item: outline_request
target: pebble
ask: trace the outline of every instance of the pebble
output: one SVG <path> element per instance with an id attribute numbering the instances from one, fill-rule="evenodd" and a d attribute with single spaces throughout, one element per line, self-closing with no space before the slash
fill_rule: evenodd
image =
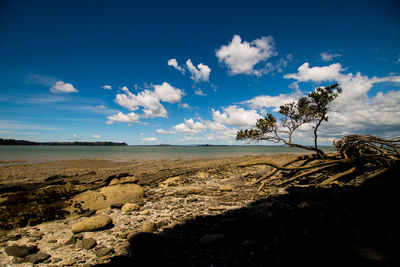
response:
<path id="1" fill-rule="evenodd" d="M 51 240 L 47 241 L 47 243 L 57 243 L 59 241 L 55 240 Z"/>
<path id="2" fill-rule="evenodd" d="M 49 256 L 51 255 L 44 253 L 40 253 L 42 252 L 35 254 L 27 255 L 24 259 L 28 262 L 34 263 L 34 264 L 42 262 L 51 257 Z"/>
<path id="3" fill-rule="evenodd" d="M 83 239 L 82 240 L 82 247 L 86 249 L 87 250 L 88 250 L 96 246 L 97 244 L 96 240 L 95 240 L 91 238 L 85 238 Z"/>
<path id="4" fill-rule="evenodd" d="M 155 231 L 157 227 L 153 222 L 144 222 L 141 228 L 142 233 L 143 232 L 149 232 L 151 233 Z"/>
<path id="5" fill-rule="evenodd" d="M 121 211 L 124 212 L 130 212 L 134 211 L 139 210 L 140 206 L 138 204 L 134 203 L 126 203 L 126 204 L 122 206 Z"/>
<path id="6" fill-rule="evenodd" d="M 232 186 L 227 185 L 223 185 L 219 187 L 219 190 L 222 191 L 232 191 Z"/>
<path id="7" fill-rule="evenodd" d="M 5 248 L 5 253 L 6 251 L 7 255 L 16 257 L 21 258 L 23 258 L 28 255 L 34 253 L 38 251 L 38 248 L 35 246 L 10 246 Z"/>
<path id="8" fill-rule="evenodd" d="M 93 231 L 99 230 L 112 225 L 112 221 L 110 217 L 106 215 L 101 215 L 93 217 L 84 220 L 72 226 L 71 231 L 74 233 Z"/>
<path id="9" fill-rule="evenodd" d="M 70 236 L 72 237 L 63 244 L 66 245 L 72 245 L 76 243 L 77 237 L 75 236 Z"/>
<path id="10" fill-rule="evenodd" d="M 100 258 L 101 257 L 102 257 L 114 254 L 115 252 L 113 248 L 106 248 L 104 249 L 100 249 L 102 250 L 95 251 L 95 255 Z"/>
<path id="11" fill-rule="evenodd" d="M 147 215 L 151 212 L 148 210 L 144 210 L 139 213 L 141 215 Z"/>

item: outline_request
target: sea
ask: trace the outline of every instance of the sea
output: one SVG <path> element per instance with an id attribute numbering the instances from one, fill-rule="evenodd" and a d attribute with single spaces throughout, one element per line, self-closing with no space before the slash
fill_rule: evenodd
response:
<path id="1" fill-rule="evenodd" d="M 231 157 L 249 155 L 267 155 L 287 153 L 300 154 L 311 153 L 303 149 L 285 146 L 251 145 L 218 146 L 210 145 L 203 145 L 177 146 L 173 145 L 111 146 L 28 146 L 18 145 L 16 146 L 0 146 L 0 164 L 4 165 L 8 163 L 29 162 L 33 163 L 47 161 L 82 159 L 100 159 L 126 162 L 135 161 L 141 162 L 148 160 L 166 160 L 189 159 L 197 159 L 227 157 Z M 320 147 L 327 152 L 333 152 L 335 147 Z"/>

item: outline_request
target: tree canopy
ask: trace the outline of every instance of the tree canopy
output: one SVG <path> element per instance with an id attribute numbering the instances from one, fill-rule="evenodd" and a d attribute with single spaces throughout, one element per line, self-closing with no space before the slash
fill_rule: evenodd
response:
<path id="1" fill-rule="evenodd" d="M 244 140 L 248 139 L 256 141 L 268 141 L 276 143 L 282 142 L 287 145 L 306 149 L 316 151 L 319 156 L 323 158 L 324 152 L 318 148 L 317 138 L 318 140 L 318 129 L 323 121 L 328 121 L 328 117 L 327 115 L 330 110 L 329 104 L 342 92 L 342 90 L 338 83 L 323 87 L 318 87 L 312 92 L 308 93 L 308 95 L 299 99 L 297 102 L 288 103 L 280 107 L 278 120 L 274 115 L 269 113 L 263 118 L 257 120 L 256 129 L 243 129 L 237 132 L 236 140 Z M 294 132 L 302 125 L 307 123 L 315 123 L 313 132 L 314 136 L 314 146 L 307 146 L 293 143 L 292 137 Z"/>

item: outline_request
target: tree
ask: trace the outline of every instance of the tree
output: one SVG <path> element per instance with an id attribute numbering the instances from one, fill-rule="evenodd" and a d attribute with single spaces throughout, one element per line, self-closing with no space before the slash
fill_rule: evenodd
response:
<path id="1" fill-rule="evenodd" d="M 279 118 L 279 122 L 273 114 L 269 113 L 263 118 L 257 120 L 256 129 L 251 129 L 241 130 L 237 133 L 236 140 L 242 140 L 249 139 L 257 141 L 270 141 L 276 143 L 282 142 L 287 145 L 294 147 L 299 147 L 304 149 L 316 151 L 319 157 L 324 158 L 324 152 L 318 148 L 317 142 L 318 136 L 317 132 L 322 122 L 328 120 L 327 114 L 330 110 L 329 105 L 342 91 L 338 84 L 333 84 L 326 87 L 319 87 L 305 97 L 300 98 L 297 102 L 288 103 L 280 107 L 279 114 L 281 115 Z M 306 146 L 298 144 L 292 142 L 292 137 L 295 131 L 302 125 L 311 122 L 316 122 L 314 129 L 314 146 Z"/>

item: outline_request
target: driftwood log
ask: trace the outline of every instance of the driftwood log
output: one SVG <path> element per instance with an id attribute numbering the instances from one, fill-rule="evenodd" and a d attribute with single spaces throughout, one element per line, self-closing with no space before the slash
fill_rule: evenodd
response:
<path id="1" fill-rule="evenodd" d="M 352 135 L 343 137 L 339 140 L 333 141 L 337 151 L 336 153 L 325 154 L 322 159 L 318 154 L 305 155 L 297 158 L 281 166 L 267 162 L 244 165 L 243 167 L 251 165 L 267 165 L 272 167 L 272 170 L 253 182 L 260 185 L 258 190 L 262 190 L 267 185 L 283 186 L 288 185 L 306 186 L 317 185 L 329 185 L 334 183 L 338 184 L 348 182 L 362 176 L 365 179 L 378 175 L 385 172 L 391 168 L 400 164 L 400 137 L 392 139 L 385 139 L 367 135 Z"/>

